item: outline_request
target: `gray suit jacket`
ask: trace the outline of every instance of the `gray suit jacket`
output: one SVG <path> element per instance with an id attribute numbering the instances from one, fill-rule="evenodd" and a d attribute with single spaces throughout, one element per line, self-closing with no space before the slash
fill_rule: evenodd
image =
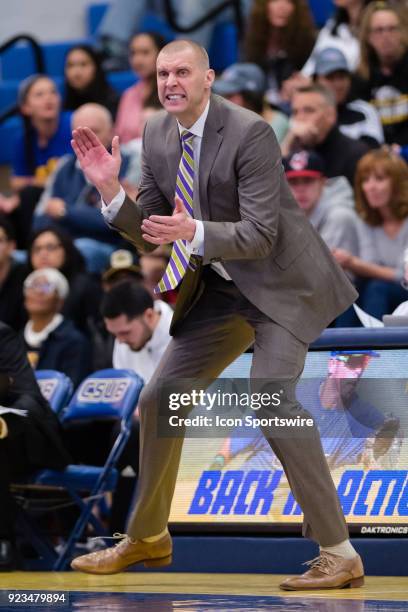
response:
<path id="1" fill-rule="evenodd" d="M 195 272 L 188 269 L 181 286 L 172 326 L 173 333 L 202 293 L 201 267 L 211 262 L 220 261 L 240 291 L 259 309 L 303 341 L 310 342 L 339 314 L 355 300 L 357 293 L 293 198 L 284 175 L 279 147 L 271 127 L 259 116 L 228 102 L 216 95 L 212 95 L 201 148 L 199 171 L 199 183 L 201 216 L 204 223 L 204 256 Z M 112 225 L 141 251 L 150 251 L 156 247 L 142 240 L 140 228 L 142 219 L 152 214 L 172 215 L 177 171 L 182 151 L 176 119 L 163 111 L 151 118 L 145 127 L 140 190 L 135 204 L 127 197 Z"/>

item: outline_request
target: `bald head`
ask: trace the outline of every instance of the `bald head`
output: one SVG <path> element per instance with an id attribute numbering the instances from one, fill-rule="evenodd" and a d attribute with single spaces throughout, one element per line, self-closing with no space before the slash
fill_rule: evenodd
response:
<path id="1" fill-rule="evenodd" d="M 79 127 L 87 127 L 91 129 L 101 141 L 104 146 L 109 146 L 111 142 L 113 122 L 112 117 L 108 109 L 101 105 L 94 103 L 89 103 L 81 106 L 73 113 L 72 122 L 72 128 L 76 129 Z"/>
<path id="2" fill-rule="evenodd" d="M 182 52 L 190 50 L 193 54 L 198 63 L 203 70 L 207 70 L 210 68 L 209 61 L 209 57 L 206 49 L 195 42 L 190 40 L 176 40 L 171 42 L 164 46 L 158 56 L 170 56 Z"/>

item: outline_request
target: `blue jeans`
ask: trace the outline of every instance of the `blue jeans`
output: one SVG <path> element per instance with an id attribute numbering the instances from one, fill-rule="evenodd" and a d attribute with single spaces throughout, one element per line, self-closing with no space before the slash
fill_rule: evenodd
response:
<path id="1" fill-rule="evenodd" d="M 408 299 L 408 292 L 398 282 L 387 281 L 372 279 L 365 283 L 360 295 L 359 303 L 361 308 L 373 316 L 381 320 L 383 315 L 387 314 L 391 314 L 400 303 Z"/>
<path id="2" fill-rule="evenodd" d="M 355 284 L 360 296 L 356 302 L 364 311 L 380 320 L 384 314 L 391 314 L 400 303 L 408 299 L 408 293 L 398 282 L 386 281 L 375 279 L 361 279 Z M 335 322 L 335 327 L 361 327 L 362 325 L 352 305 L 347 310 L 338 317 Z"/>

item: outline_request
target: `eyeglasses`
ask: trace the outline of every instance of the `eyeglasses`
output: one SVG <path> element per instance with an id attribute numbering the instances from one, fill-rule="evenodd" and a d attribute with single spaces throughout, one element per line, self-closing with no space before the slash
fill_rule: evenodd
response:
<path id="1" fill-rule="evenodd" d="M 375 36 L 379 36 L 385 34 L 385 33 L 390 34 L 396 33 L 400 29 L 400 25 L 391 25 L 387 26 L 380 26 L 370 29 L 370 33 Z"/>
<path id="2" fill-rule="evenodd" d="M 48 243 L 48 244 L 33 246 L 31 250 L 32 254 L 37 254 L 44 250 L 49 253 L 55 252 L 57 250 L 62 247 L 61 243 L 51 244 L 53 243 Z"/>
<path id="3" fill-rule="evenodd" d="M 37 292 L 43 293 L 47 295 L 50 295 L 57 290 L 54 284 L 50 282 L 46 281 L 35 281 L 29 284 L 25 284 L 24 287 L 25 290 L 33 290 Z"/>

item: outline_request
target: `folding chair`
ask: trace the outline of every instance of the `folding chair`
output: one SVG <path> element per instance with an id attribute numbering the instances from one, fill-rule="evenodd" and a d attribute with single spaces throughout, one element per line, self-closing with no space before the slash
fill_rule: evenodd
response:
<path id="1" fill-rule="evenodd" d="M 30 482 L 31 486 L 64 489 L 80 510 L 80 514 L 68 538 L 59 551 L 51 547 L 48 541 L 36 534 L 36 541 L 32 540 L 33 545 L 46 560 L 53 570 L 63 570 L 67 568 L 75 546 L 88 524 L 92 525 L 96 536 L 104 536 L 108 535 L 100 521 L 93 513 L 94 508 L 103 495 L 114 490 L 118 479 L 116 465 L 130 435 L 132 415 L 137 403 L 143 384 L 142 379 L 131 370 L 123 370 L 107 369 L 96 372 L 85 379 L 75 393 L 61 418 L 62 422 L 77 421 L 86 421 L 103 418 L 121 418 L 121 428 L 107 459 L 103 467 L 80 465 L 69 465 L 64 471 L 44 470 L 36 474 Z M 84 492 L 88 495 L 85 499 L 81 496 Z"/>
<path id="2" fill-rule="evenodd" d="M 39 370 L 34 373 L 42 395 L 49 403 L 53 411 L 57 414 L 68 404 L 73 392 L 73 384 L 70 378 L 63 373 L 53 370 Z"/>

